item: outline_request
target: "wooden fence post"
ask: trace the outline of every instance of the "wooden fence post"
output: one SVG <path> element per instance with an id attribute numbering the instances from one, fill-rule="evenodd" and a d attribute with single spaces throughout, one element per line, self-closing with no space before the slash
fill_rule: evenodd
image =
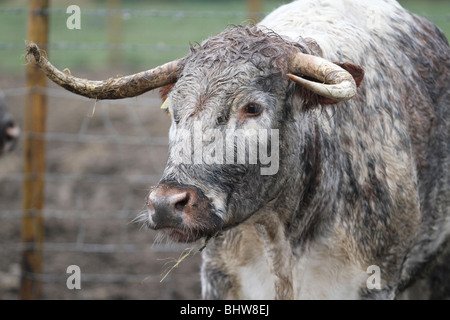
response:
<path id="1" fill-rule="evenodd" d="M 262 0 L 248 0 L 247 3 L 249 14 L 249 19 L 252 21 L 250 22 L 255 24 L 261 20 L 262 16 L 261 17 L 262 7 Z"/>
<path id="2" fill-rule="evenodd" d="M 44 91 L 46 84 L 46 76 L 36 67 L 29 64 L 26 70 L 27 85 L 29 89 L 26 99 L 24 129 L 24 177 L 22 189 L 22 229 L 21 239 L 23 247 L 22 254 L 20 299 L 40 299 L 42 290 L 42 286 L 39 276 L 42 272 L 43 231 L 44 227 L 42 211 L 44 202 L 45 149 L 45 141 L 41 137 L 35 138 L 33 134 L 45 133 L 46 113 L 46 95 Z M 42 50 L 47 48 L 49 4 L 49 0 L 29 0 L 29 11 L 28 16 L 27 39 L 37 43 Z"/>

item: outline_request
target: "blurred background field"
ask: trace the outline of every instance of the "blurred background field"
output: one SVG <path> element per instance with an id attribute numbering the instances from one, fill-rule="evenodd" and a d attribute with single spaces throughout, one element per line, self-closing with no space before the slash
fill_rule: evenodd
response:
<path id="1" fill-rule="evenodd" d="M 224 1 L 180 0 L 166 1 L 162 0 L 150 1 L 141 0 L 107 1 L 51 1 L 49 44 L 53 50 L 49 53 L 55 64 L 63 63 L 75 68 L 90 69 L 94 66 L 97 70 L 107 68 L 111 63 L 111 50 L 116 51 L 113 63 L 119 63 L 123 66 L 137 69 L 160 64 L 186 54 L 190 44 L 199 42 L 221 31 L 229 24 L 244 24 L 250 22 L 247 1 L 233 0 Z M 26 36 L 26 12 L 27 4 L 26 0 L 7 1 L 0 8 L 0 27 L 1 33 L 0 46 L 3 58 L 0 66 L 8 71 L 20 72 L 22 67 L 20 57 L 22 53 Z M 82 13 L 82 30 L 70 30 L 66 28 L 66 20 L 69 15 L 64 12 L 68 5 L 75 3 L 80 6 Z M 268 12 L 284 2 L 279 0 L 262 1 L 262 12 Z"/>
<path id="2" fill-rule="evenodd" d="M 156 184 L 165 166 L 167 154 L 167 134 L 170 122 L 166 114 L 159 109 L 161 103 L 156 90 L 135 98 L 117 101 L 94 101 L 74 95 L 49 82 L 46 91 L 47 103 L 46 134 L 35 137 L 46 141 L 44 228 L 42 273 L 30 275 L 43 284 L 41 299 L 200 299 L 200 253 L 188 257 L 161 282 L 164 273 L 189 246 L 154 244 L 155 233 L 132 221 L 145 206 L 145 198 L 150 186 Z M 116 0 L 78 1 L 50 0 L 50 18 L 48 54 L 53 64 L 62 69 L 68 67 L 74 75 L 92 79 L 104 79 L 120 74 L 131 74 L 183 56 L 188 52 L 190 46 L 220 32 L 229 25 L 253 22 L 287 1 L 275 0 L 259 0 L 260 6 L 252 9 L 251 0 L 151 0 Z M 24 152 L 24 134 L 16 149 L 0 158 L 0 299 L 19 299 L 21 272 L 21 255 L 25 248 L 21 240 Z M 27 32 L 28 0 L 0 0 L 0 89 L 5 93 L 8 109 L 22 128 L 24 124 L 26 97 L 30 89 L 26 87 L 24 49 Z M 425 16 L 450 36 L 450 0 L 405 0 L 400 3 L 413 12 Z M 82 290 L 69 290 L 66 286 L 66 267 L 79 264 L 82 274 Z M 66 29 L 66 8 L 73 3 L 81 7 L 81 30 Z"/>
<path id="3" fill-rule="evenodd" d="M 65 65 L 78 69 L 107 69 L 113 63 L 117 66 L 139 70 L 163 63 L 184 55 L 191 43 L 199 42 L 221 31 L 229 24 L 244 24 L 251 21 L 249 14 L 249 1 L 241 0 L 217 0 L 213 1 L 197 0 L 156 0 L 148 1 L 142 0 L 82 1 L 58 0 L 51 2 L 49 43 L 50 47 L 49 54 L 56 65 Z M 26 36 L 27 0 L 1 0 L 0 5 L 0 51 L 2 56 L 0 67 L 1 72 L 23 72 L 23 61 L 21 57 Z M 401 4 L 412 12 L 425 16 L 439 26 L 448 37 L 450 33 L 450 0 L 402 0 Z M 70 30 L 65 27 L 68 15 L 64 10 L 71 4 L 78 4 L 82 11 L 82 30 Z M 263 0 L 261 4 L 261 16 L 288 1 L 278 0 Z"/>

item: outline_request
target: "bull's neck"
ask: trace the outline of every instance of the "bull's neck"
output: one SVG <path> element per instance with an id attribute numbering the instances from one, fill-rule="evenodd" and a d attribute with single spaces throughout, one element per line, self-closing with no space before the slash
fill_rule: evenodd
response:
<path id="1" fill-rule="evenodd" d="M 330 224 L 330 220 L 334 217 L 335 208 L 332 207 L 335 202 L 340 176 L 335 167 L 336 151 L 336 145 L 332 142 L 333 137 L 324 132 L 318 122 L 314 121 L 307 142 L 300 152 L 297 170 L 301 174 L 291 174 L 285 184 L 285 188 L 279 200 L 284 201 L 286 212 L 281 219 L 284 220 L 284 224 L 291 239 L 291 243 L 295 245 L 302 245 L 320 235 L 327 230 L 326 226 Z"/>

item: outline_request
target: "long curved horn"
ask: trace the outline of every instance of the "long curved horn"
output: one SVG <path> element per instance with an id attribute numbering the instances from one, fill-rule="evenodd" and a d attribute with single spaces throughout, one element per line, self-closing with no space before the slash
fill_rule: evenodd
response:
<path id="1" fill-rule="evenodd" d="M 289 68 L 290 72 L 287 76 L 292 80 L 302 85 L 308 89 L 322 96 L 332 99 L 340 101 L 351 99 L 356 93 L 357 86 L 351 74 L 337 65 L 329 61 L 319 57 L 298 52 L 292 56 L 289 62 Z M 298 76 L 294 74 L 302 74 L 318 80 L 319 82 L 314 82 Z"/>
<path id="2" fill-rule="evenodd" d="M 137 96 L 150 90 L 176 82 L 181 72 L 184 65 L 184 58 L 179 59 L 165 64 L 156 68 L 131 75 L 99 81 L 94 81 L 78 78 L 65 73 L 54 67 L 47 59 L 35 43 L 29 42 L 26 47 L 26 60 L 30 63 L 37 65 L 46 75 L 51 80 L 62 87 L 72 92 L 89 98 L 98 99 L 119 99 Z"/>

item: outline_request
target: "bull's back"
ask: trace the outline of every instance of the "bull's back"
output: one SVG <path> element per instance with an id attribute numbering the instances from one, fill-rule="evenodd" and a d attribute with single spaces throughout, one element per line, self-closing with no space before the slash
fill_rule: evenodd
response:
<path id="1" fill-rule="evenodd" d="M 412 153 L 417 169 L 420 206 L 423 216 L 421 228 L 417 238 L 417 242 L 405 264 L 404 275 L 405 279 L 417 280 L 416 274 L 422 271 L 428 271 L 427 275 L 416 283 L 416 292 L 411 297 L 418 298 L 422 297 L 437 298 L 450 298 L 450 284 L 448 280 L 448 266 L 450 262 L 450 137 L 449 129 L 450 117 L 450 49 L 447 40 L 442 31 L 430 22 L 418 16 L 414 16 L 415 24 L 411 26 L 412 32 L 406 38 L 405 47 L 416 75 L 413 79 L 416 83 L 406 99 L 406 106 L 409 117 L 409 129 L 412 145 Z"/>

